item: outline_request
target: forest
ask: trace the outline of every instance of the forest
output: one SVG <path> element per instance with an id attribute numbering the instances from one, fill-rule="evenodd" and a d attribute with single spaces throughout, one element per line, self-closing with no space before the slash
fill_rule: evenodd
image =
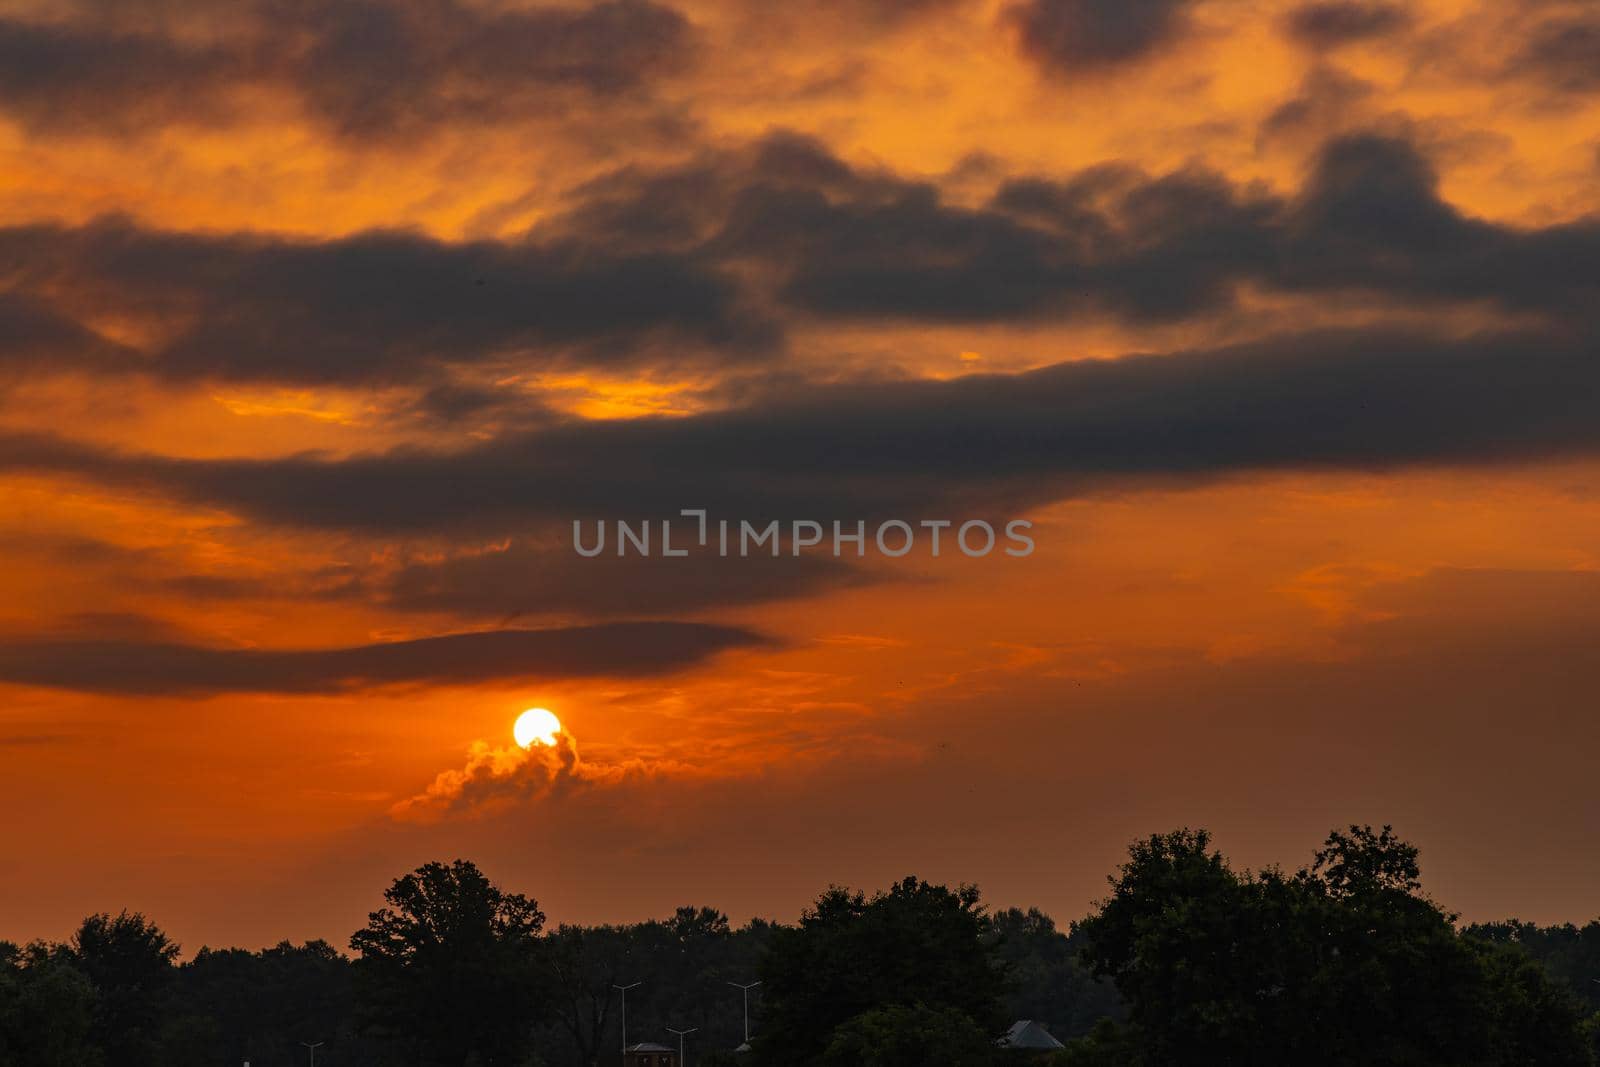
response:
<path id="1" fill-rule="evenodd" d="M 343 947 L 319 940 L 255 950 L 201 948 L 186 956 L 152 917 L 126 912 L 91 915 L 64 941 L 0 942 L 0 1064 L 33 1067 L 134 1067 L 218 1065 L 356 1067 L 584 1067 L 622 1062 L 624 985 L 628 1042 L 685 1043 L 688 1064 L 775 1067 L 963 1067 L 1040 1062 L 1062 1067 L 1102 1065 L 1593 1065 L 1600 1045 L 1600 924 L 1544 926 L 1516 921 L 1465 925 L 1423 892 L 1417 849 L 1386 828 L 1354 826 L 1332 832 L 1302 868 L 1235 869 L 1203 830 L 1179 830 L 1136 841 L 1089 914 L 1062 927 L 1038 909 L 988 909 L 974 885 L 940 886 L 911 876 L 873 893 L 830 886 L 793 923 L 754 920 L 736 927 L 714 907 L 682 906 L 663 919 L 624 925 L 580 926 L 549 923 L 533 897 L 494 884 L 470 861 L 430 863 L 393 881 L 381 906 Z M 1065 1046 L 1048 1052 L 1003 1048 L 997 1039 L 1022 1018 L 1040 1023 Z"/>

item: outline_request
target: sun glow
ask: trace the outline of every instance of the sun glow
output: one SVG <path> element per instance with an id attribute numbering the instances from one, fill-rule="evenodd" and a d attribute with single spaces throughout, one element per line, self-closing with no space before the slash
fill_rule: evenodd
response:
<path id="1" fill-rule="evenodd" d="M 517 745 L 525 749 L 537 744 L 552 746 L 556 745 L 556 736 L 563 729 L 559 720 L 549 709 L 539 708 L 531 708 L 522 712 L 516 720 L 513 727 L 513 736 Z"/>

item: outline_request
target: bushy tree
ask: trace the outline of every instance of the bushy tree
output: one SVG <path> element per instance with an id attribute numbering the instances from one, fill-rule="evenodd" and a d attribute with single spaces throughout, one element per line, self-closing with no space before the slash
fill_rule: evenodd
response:
<path id="1" fill-rule="evenodd" d="M 1234 872 L 1202 831 L 1183 830 L 1137 842 L 1111 883 L 1113 892 L 1079 928 L 1085 939 L 1085 957 L 1096 972 L 1114 980 L 1129 1006 L 1129 1027 L 1116 1035 L 1104 1030 L 1077 1052 L 1121 1046 L 1136 1050 L 1127 1061 L 1167 1064 L 1441 1065 L 1587 1065 L 1575 1004 L 1541 972 L 1457 934 L 1450 916 L 1421 894 L 1416 850 L 1386 828 L 1353 827 L 1330 835 L 1311 866 L 1288 876 L 1275 868 L 1255 874 Z"/>
<path id="2" fill-rule="evenodd" d="M 527 1051 L 533 1023 L 545 1010 L 535 955 L 544 917 L 534 901 L 520 894 L 501 892 L 473 863 L 458 860 L 451 864 L 429 863 L 396 881 L 384 894 L 388 906 L 371 913 L 367 926 L 352 936 L 350 946 L 360 956 L 356 963 L 357 986 L 366 1020 L 381 1033 L 394 1038 L 419 1064 L 472 1064 L 491 1067 L 516 1064 Z"/>
<path id="3" fill-rule="evenodd" d="M 1102 1018 L 1121 1018 L 1124 1006 L 1114 984 L 1091 973 L 1079 959 L 1083 938 L 1077 931 L 1069 935 L 1058 929 L 1052 918 L 1035 908 L 1012 908 L 995 913 L 991 923 L 993 952 L 1006 970 L 1009 988 L 1005 998 L 1007 1018 L 1039 1020 L 1058 1040 L 1087 1035 Z"/>
<path id="4" fill-rule="evenodd" d="M 68 959 L 87 977 L 95 990 L 94 1037 L 109 1063 L 122 1067 L 152 1067 L 162 1060 L 161 1032 L 170 1014 L 169 992 L 176 973 L 175 961 L 180 949 L 157 925 L 139 914 L 124 911 L 115 916 L 99 914 L 86 918 L 64 950 Z"/>
<path id="5" fill-rule="evenodd" d="M 168 1048 L 201 1046 L 211 1062 L 293 1063 L 301 1058 L 301 1041 L 320 1041 L 319 1059 L 331 1063 L 345 1062 L 360 1043 L 352 1030 L 354 1004 L 350 961 L 327 942 L 318 940 L 297 947 L 287 942 L 256 952 L 239 949 L 202 949 L 193 960 L 181 967 L 177 988 L 184 1010 L 200 1020 L 181 1024 L 185 1032 L 167 1039 Z"/>
<path id="6" fill-rule="evenodd" d="M 0 1063 L 46 1067 L 96 1067 L 104 1061 L 93 1038 L 95 991 L 88 978 L 62 953 L 36 942 L 25 949 L 0 941 Z"/>
<path id="7" fill-rule="evenodd" d="M 798 926 L 775 930 L 762 966 L 765 1008 L 755 1046 L 763 1064 L 816 1064 L 834 1041 L 836 1029 L 867 1013 L 898 1006 L 966 1018 L 983 1033 L 996 1037 L 1004 1030 L 1003 975 L 990 950 L 989 923 L 975 887 L 950 888 L 909 877 L 871 898 L 839 888 L 829 889 L 802 917 Z"/>
<path id="8" fill-rule="evenodd" d="M 1468 937 L 1517 949 L 1541 965 L 1551 977 L 1561 982 L 1584 1003 L 1589 1013 L 1600 1012 L 1600 956 L 1600 920 L 1590 921 L 1581 928 L 1571 923 L 1543 927 L 1513 919 L 1502 922 L 1470 925 L 1463 931 Z"/>
<path id="9" fill-rule="evenodd" d="M 1001 1054 L 993 1035 L 984 1031 L 969 1016 L 951 1009 L 935 1009 L 919 1003 L 911 1005 L 897 1004 L 861 1013 L 835 1029 L 822 1061 L 825 1067 L 980 1067 L 998 1062 Z"/>

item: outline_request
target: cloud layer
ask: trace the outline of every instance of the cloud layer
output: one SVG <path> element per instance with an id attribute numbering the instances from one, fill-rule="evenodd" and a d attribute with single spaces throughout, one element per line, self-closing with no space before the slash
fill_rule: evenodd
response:
<path id="1" fill-rule="evenodd" d="M 746 629 L 695 623 L 640 622 L 535 630 L 503 630 L 456 634 L 329 649 L 245 649 L 123 639 L 17 639 L 0 644 L 0 681 L 133 696 L 209 696 L 227 693 L 314 694 L 400 684 L 465 685 L 490 681 L 649 676 L 685 669 L 726 650 L 761 646 L 766 639 Z"/>
<path id="2" fill-rule="evenodd" d="M 72 17 L 40 21 L 0 18 L 0 82 L 5 109 L 39 134 L 131 133 L 173 122 L 220 123 L 240 116 L 250 89 L 266 89 L 289 97 L 340 136 L 365 139 L 411 135 L 449 123 L 485 123 L 574 103 L 562 94 L 577 91 L 592 101 L 634 92 L 685 64 L 693 48 L 693 28 L 677 10 L 645 0 L 608 0 L 594 5 L 511 8 L 446 0 L 387 0 L 328 5 L 302 0 L 256 0 L 232 7 L 230 19 L 196 19 L 200 9 L 173 4 L 171 19 L 120 20 L 101 5 L 87 3 Z"/>
<path id="3" fill-rule="evenodd" d="M 930 183 L 852 168 L 808 140 L 775 134 L 745 150 L 658 173 L 621 172 L 576 192 L 571 208 L 520 241 L 451 242 L 405 233 L 368 233 L 331 241 L 162 233 L 114 219 L 82 227 L 32 226 L 0 230 L 0 313 L 18 326 L 0 361 L 14 371 L 125 369 L 167 380 L 353 386 L 428 384 L 423 402 L 444 413 L 465 396 L 470 414 L 494 394 L 450 387 L 451 375 L 473 369 L 503 373 L 730 365 L 767 366 L 784 350 L 784 332 L 801 322 L 991 324 L 1116 321 L 1135 326 L 1158 326 L 1237 314 L 1246 291 L 1299 299 L 1335 296 L 1443 309 L 1482 309 L 1592 334 L 1600 261 L 1600 225 L 1589 219 L 1528 230 L 1470 219 L 1441 199 L 1434 167 L 1414 145 L 1394 136 L 1357 133 L 1328 143 L 1296 196 L 1284 198 L 1194 167 L 1157 177 L 1117 164 L 1093 167 L 1065 179 L 1012 177 L 979 208 L 950 205 Z M 117 345 L 96 333 L 95 318 L 138 323 L 148 340 Z"/>

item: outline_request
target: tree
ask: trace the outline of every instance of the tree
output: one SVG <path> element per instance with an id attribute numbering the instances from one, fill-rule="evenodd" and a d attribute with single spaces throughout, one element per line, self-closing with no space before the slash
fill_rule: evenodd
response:
<path id="1" fill-rule="evenodd" d="M 990 928 L 975 886 L 951 889 L 909 877 L 871 898 L 836 887 L 823 894 L 796 927 L 775 929 L 762 965 L 765 1010 L 755 1046 L 764 1064 L 816 1064 L 833 1042 L 836 1029 L 866 1013 L 895 1006 L 963 1016 L 991 1038 L 1003 1032 L 1003 976 L 985 938 Z"/>
<path id="2" fill-rule="evenodd" d="M 1580 1004 L 1569 992 L 1551 980 L 1543 968 L 1522 951 L 1504 946 L 1490 945 L 1468 939 L 1465 943 L 1476 956 L 1486 979 L 1479 1008 L 1490 1021 L 1490 1038 L 1493 1042 L 1491 1062 L 1506 1064 L 1560 1064 L 1583 1065 L 1591 1062 L 1590 1040 Z"/>
<path id="3" fill-rule="evenodd" d="M 1600 920 L 1591 921 L 1581 928 L 1570 923 L 1547 927 L 1513 919 L 1502 922 L 1473 925 L 1465 928 L 1464 934 L 1469 937 L 1518 949 L 1542 965 L 1551 977 L 1561 982 L 1584 1003 L 1588 1012 L 1600 1012 L 1600 983 L 1594 980 L 1600 976 Z"/>
<path id="4" fill-rule="evenodd" d="M 938 1010 L 919 1003 L 911 1005 L 892 1005 L 862 1013 L 836 1028 L 822 1061 L 825 1067 L 975 1067 L 998 1062 L 1000 1057 L 993 1035 L 985 1032 L 969 1016 L 951 1009 Z"/>
<path id="5" fill-rule="evenodd" d="M 1167 1064 L 1441 1065 L 1586 1064 L 1575 1004 L 1539 971 L 1488 951 L 1453 928 L 1453 918 L 1422 895 L 1416 850 L 1386 828 L 1355 827 L 1330 835 L 1311 866 L 1288 876 L 1274 868 L 1255 874 L 1234 872 L 1202 831 L 1184 830 L 1138 842 L 1111 882 L 1113 892 L 1081 926 L 1089 965 L 1114 981 L 1129 1004 L 1129 1025 L 1117 1038 L 1104 1029 L 1080 1049 L 1131 1045 L 1145 1062 Z M 1116 1062 L 1084 1056 L 1073 1062 Z"/>
<path id="6" fill-rule="evenodd" d="M 37 942 L 24 949 L 0 941 L 0 1063 L 26 1065 L 30 1067 L 97 1067 L 103 1060 L 93 1038 L 95 991 L 88 978 L 65 955 Z"/>
<path id="7" fill-rule="evenodd" d="M 1377 833 L 1369 826 L 1350 825 L 1348 832 L 1337 830 L 1331 831 L 1322 848 L 1315 852 L 1311 872 L 1319 880 L 1329 896 L 1341 899 L 1372 899 L 1386 896 L 1391 902 L 1403 904 L 1415 898 L 1421 889 L 1418 849 L 1397 837 L 1387 824 Z"/>
<path id="8" fill-rule="evenodd" d="M 139 914 L 123 911 L 116 916 L 97 914 L 85 919 L 65 950 L 68 959 L 88 978 L 96 993 L 94 1034 L 108 1061 L 121 1067 L 152 1066 L 161 1060 L 160 1033 L 169 1008 L 168 999 L 179 948 L 162 930 Z"/>
<path id="9" fill-rule="evenodd" d="M 625 925 L 586 927 L 564 925 L 546 935 L 542 960 L 549 973 L 558 1028 L 546 1036 L 547 1046 L 567 1046 L 570 1056 L 551 1051 L 554 1062 L 594 1065 L 613 1053 L 620 1043 L 620 999 L 615 986 L 643 979 L 644 983 L 628 992 L 627 1013 L 630 1037 L 663 1036 L 665 1026 L 698 1028 L 694 1044 L 707 1051 L 734 1047 L 743 1039 L 739 994 L 726 982 L 750 980 L 771 925 L 758 920 L 733 931 L 725 914 L 707 907 L 679 907 L 670 918 Z"/>
<path id="10" fill-rule="evenodd" d="M 617 997 L 615 986 L 633 982 L 627 974 L 632 956 L 633 940 L 627 927 L 562 925 L 548 935 L 542 960 L 551 973 L 554 991 L 553 1012 L 575 1048 L 580 1063 L 593 1067 L 599 1063 Z"/>
<path id="11" fill-rule="evenodd" d="M 177 991 L 186 1009 L 210 1024 L 209 1028 L 200 1022 L 177 1023 L 185 1032 L 166 1041 L 167 1047 L 203 1045 L 210 1062 L 296 1063 L 303 1052 L 300 1041 L 323 1041 L 319 1057 L 330 1062 L 346 1061 L 358 1040 L 352 1031 L 353 1001 L 351 962 L 333 947 L 320 939 L 297 947 L 287 942 L 256 952 L 239 949 L 204 949 L 180 969 Z"/>
<path id="12" fill-rule="evenodd" d="M 1007 1018 L 1039 1020 L 1059 1040 L 1086 1035 L 1103 1018 L 1121 1018 L 1125 1013 L 1119 994 L 1111 981 L 1096 977 L 1079 961 L 1082 935 L 1062 933 L 1051 918 L 1037 909 L 1012 908 L 996 913 L 991 920 L 993 951 L 1005 968 L 1009 979 L 1009 990 L 1005 998 Z"/>
<path id="13" fill-rule="evenodd" d="M 357 954 L 357 989 L 369 1024 L 408 1049 L 414 1062 L 429 1064 L 477 1064 L 487 1067 L 514 1064 L 527 1048 L 532 1026 L 544 1012 L 535 955 L 544 918 L 533 899 L 499 890 L 470 862 L 457 860 L 451 864 L 430 863 L 397 880 L 384 894 L 388 906 L 370 914 L 367 926 L 352 936 L 350 946 Z"/>

